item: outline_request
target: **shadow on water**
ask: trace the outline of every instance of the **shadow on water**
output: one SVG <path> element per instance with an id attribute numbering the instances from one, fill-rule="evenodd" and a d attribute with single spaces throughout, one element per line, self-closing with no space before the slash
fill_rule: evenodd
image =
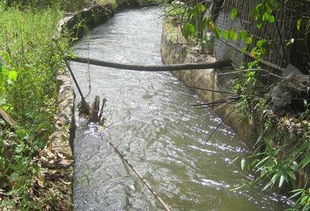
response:
<path id="1" fill-rule="evenodd" d="M 216 115 L 209 110 L 200 109 L 189 106 L 194 103 L 199 103 L 199 99 L 195 96 L 169 73 L 163 73 L 133 72 L 93 66 L 83 64 L 71 63 L 72 67 L 84 93 L 87 93 L 91 81 L 91 92 L 88 98 L 89 102 L 97 95 L 107 98 L 107 106 L 105 110 L 105 115 L 107 119 L 105 131 L 108 135 L 104 136 L 121 150 L 139 172 L 152 186 L 173 210 L 226 210 L 230 211 L 251 210 L 283 210 L 285 206 L 285 198 L 272 193 L 261 191 L 262 187 L 257 186 L 237 191 L 230 191 L 234 186 L 240 183 L 242 179 L 248 179 L 252 176 L 241 172 L 238 163 L 231 163 L 234 158 L 247 152 L 245 148 L 235 136 L 233 131 L 224 125 L 213 135 L 210 141 L 206 143 L 207 138 L 220 120 Z M 77 132 L 74 144 L 75 161 L 74 190 L 74 205 L 76 210 L 157 210 L 161 208 L 154 198 L 106 142 L 101 140 L 98 131 L 98 126 L 94 125 L 89 126 L 79 118 L 77 124 Z M 136 64 L 161 64 L 160 52 L 159 54 L 163 11 L 159 7 L 143 9 L 123 11 L 106 23 L 96 28 L 77 45 L 75 51 L 77 55 L 117 62 Z"/>

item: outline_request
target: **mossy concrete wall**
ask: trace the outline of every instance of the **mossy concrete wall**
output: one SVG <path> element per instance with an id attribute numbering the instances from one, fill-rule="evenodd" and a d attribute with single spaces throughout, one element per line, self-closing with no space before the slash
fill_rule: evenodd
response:
<path id="1" fill-rule="evenodd" d="M 83 37 L 85 33 L 89 32 L 89 30 L 103 23 L 113 16 L 117 10 L 118 10 L 126 6 L 130 7 L 137 4 L 133 0 L 132 3 L 128 2 L 124 3 L 120 2 L 119 5 L 113 4 L 98 5 L 98 4 L 92 6 L 88 8 L 84 8 L 84 9 L 75 13 L 66 13 L 64 18 L 60 22 L 60 31 L 67 31 L 71 37 L 75 41 Z"/>
<path id="2" fill-rule="evenodd" d="M 200 63 L 210 62 L 214 62 L 215 58 L 210 55 L 205 55 L 195 51 L 194 47 L 190 46 L 182 35 L 180 28 L 173 26 L 170 22 L 164 23 L 162 36 L 161 51 L 162 60 L 164 64 Z M 226 91 L 231 91 L 233 77 L 227 75 L 220 75 L 226 72 L 233 72 L 233 69 L 205 69 L 203 70 L 191 70 L 172 72 L 178 79 L 188 86 L 204 88 L 213 90 Z M 238 113 L 232 104 L 213 109 L 224 121 L 227 125 L 232 127 L 246 145 L 252 148 L 258 137 L 262 134 L 264 134 L 264 128 L 257 122 L 251 122 L 250 118 L 246 117 L 247 114 Z M 307 125 L 308 129 L 310 127 L 310 123 L 306 122 L 301 123 L 293 119 L 280 117 L 275 115 L 270 111 L 266 110 L 266 114 L 277 122 L 278 127 L 280 126 L 284 129 L 274 128 L 274 133 L 281 133 L 283 137 L 279 141 L 279 145 L 284 146 L 289 146 L 284 153 L 290 153 L 290 148 L 296 145 L 301 139 L 302 135 L 300 131 L 301 125 Z M 215 100 L 227 98 L 228 94 L 217 93 L 196 89 L 193 91 L 203 100 L 207 102 L 211 102 Z M 297 178 L 295 187 L 303 187 L 303 186 L 309 177 L 310 168 L 307 168 L 296 172 Z"/>
<path id="3" fill-rule="evenodd" d="M 175 26 L 168 22 L 165 22 L 163 29 L 161 47 L 161 53 L 163 64 L 201 63 L 209 62 L 213 62 L 216 60 L 213 56 L 197 52 L 194 48 L 190 46 L 182 35 L 180 28 Z M 205 69 L 201 70 L 188 70 L 171 72 L 186 85 L 196 87 L 222 91 L 230 91 L 232 80 L 233 79 L 221 73 L 233 71 L 230 69 Z M 217 108 L 214 110 L 219 116 L 223 118 L 225 123 L 233 128 L 242 139 L 250 141 L 250 137 L 252 133 L 253 124 L 236 112 L 232 104 L 228 104 Z M 212 92 L 196 89 L 193 90 L 203 100 L 209 102 L 229 97 L 229 94 Z"/>

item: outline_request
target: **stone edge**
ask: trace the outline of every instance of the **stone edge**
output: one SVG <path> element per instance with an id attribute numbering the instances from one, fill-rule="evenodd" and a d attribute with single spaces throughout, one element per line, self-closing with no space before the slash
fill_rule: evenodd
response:
<path id="1" fill-rule="evenodd" d="M 168 22 L 165 22 L 163 28 L 161 47 L 162 62 L 165 64 L 198 63 L 205 62 L 214 62 L 216 59 L 211 55 L 201 54 L 188 44 L 184 37 L 182 36 L 180 28 L 173 26 Z M 187 86 L 197 87 L 223 91 L 230 91 L 229 87 L 232 81 L 231 78 L 224 77 L 219 74 L 223 72 L 222 70 L 212 69 L 204 69 L 202 70 L 189 70 L 174 72 L 171 73 L 175 76 Z M 214 110 L 215 113 L 224 119 L 225 124 L 233 128 L 242 140 L 249 139 L 252 133 L 252 123 L 240 118 L 240 115 L 235 110 L 232 105 L 228 105 Z M 194 89 L 194 93 L 198 95 L 203 101 L 210 102 L 228 97 L 228 95 L 223 93 L 217 93 L 196 89 Z M 229 68 L 224 71 L 231 71 Z M 250 144 L 246 143 L 249 147 Z"/>
<path id="2" fill-rule="evenodd" d="M 169 23 L 165 22 L 163 29 L 162 37 L 161 50 L 162 60 L 164 64 L 189 63 L 195 63 L 215 60 L 214 56 L 206 55 L 202 55 L 196 52 L 187 44 L 185 39 L 181 34 L 180 28 L 173 28 L 169 27 Z M 248 148 L 252 149 L 257 137 L 260 132 L 254 122 L 241 117 L 242 115 L 236 111 L 232 105 L 228 105 L 217 110 L 213 111 L 222 118 L 224 118 L 224 122 L 233 129 L 242 141 Z M 178 79 L 188 86 L 192 86 L 213 89 L 223 91 L 227 91 L 230 85 L 230 81 L 224 80 L 216 69 L 205 69 L 203 70 L 188 70 L 176 72 L 172 72 Z M 287 134 L 287 140 L 283 140 L 286 144 L 293 136 L 299 137 L 300 133 L 301 123 L 296 121 L 293 119 L 280 118 L 273 116 L 280 122 L 283 127 L 288 129 Z M 216 100 L 224 98 L 228 95 L 224 94 L 218 93 L 211 93 L 206 91 L 195 89 L 194 92 L 204 101 L 210 102 Z M 310 174 L 310 167 L 297 172 L 298 178 L 295 186 L 299 188 L 303 186 L 308 179 Z M 302 123 L 309 127 L 310 123 L 304 120 Z M 229 72 L 233 70 L 225 70 Z"/>
<path id="3" fill-rule="evenodd" d="M 73 203 L 73 173 L 74 171 L 73 142 L 75 135 L 75 94 L 70 74 L 67 68 L 58 70 L 56 80 L 58 94 L 57 99 L 57 111 L 54 118 L 55 120 L 55 131 L 50 135 L 46 145 L 39 153 L 39 154 L 35 159 L 43 171 L 49 168 L 52 172 L 58 169 L 62 174 L 61 181 L 57 181 L 56 186 L 61 183 L 61 187 L 59 187 L 64 195 L 62 197 L 63 202 L 60 204 L 65 205 L 66 209 L 72 209 Z M 74 26 L 82 22 L 90 29 L 104 22 L 115 13 L 116 9 L 120 9 L 124 6 L 122 5 L 115 9 L 114 10 L 112 5 L 108 4 L 106 5 L 94 5 L 88 8 L 86 8 L 75 13 L 67 14 L 64 18 L 59 21 L 58 27 L 58 31 L 55 36 L 58 37 L 66 30 L 80 39 L 87 31 L 85 27 L 81 28 Z"/>

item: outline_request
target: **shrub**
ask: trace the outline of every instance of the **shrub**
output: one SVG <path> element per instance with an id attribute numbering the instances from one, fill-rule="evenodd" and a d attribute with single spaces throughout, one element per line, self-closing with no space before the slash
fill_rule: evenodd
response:
<path id="1" fill-rule="evenodd" d="M 53 129 L 53 119 L 56 109 L 56 98 L 57 94 L 56 79 L 57 70 L 63 67 L 63 55 L 60 49 L 67 49 L 67 41 L 63 39 L 57 40 L 53 39 L 58 26 L 58 22 L 62 16 L 60 10 L 51 8 L 42 10 L 20 10 L 16 8 L 6 8 L 2 5 L 0 9 L 1 14 L 0 19 L 0 59 L 1 63 L 0 68 L 0 105 L 17 123 L 20 126 L 14 130 L 9 129 L 2 119 L 0 122 L 0 209 L 9 206 L 16 206 L 26 210 L 34 207 L 34 203 L 29 197 L 29 189 L 32 179 L 37 173 L 37 166 L 32 163 L 32 158 L 37 154 L 40 149 L 44 147 L 49 136 Z M 4 191 L 5 195 L 1 194 Z"/>

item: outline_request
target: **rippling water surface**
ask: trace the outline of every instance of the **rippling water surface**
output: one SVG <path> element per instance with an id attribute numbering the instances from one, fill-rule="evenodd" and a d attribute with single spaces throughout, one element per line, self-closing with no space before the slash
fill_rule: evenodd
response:
<path id="1" fill-rule="evenodd" d="M 248 189 L 237 191 L 230 191 L 234 186 L 251 176 L 241 172 L 238 164 L 229 164 L 235 157 L 246 152 L 245 148 L 235 136 L 233 131 L 225 125 L 221 127 L 208 142 L 206 142 L 211 132 L 221 120 L 212 111 L 190 107 L 191 104 L 199 103 L 199 99 L 195 96 L 169 73 L 134 72 L 72 63 L 72 67 L 84 93 L 88 93 L 91 82 L 91 92 L 87 100 L 92 101 L 95 95 L 107 98 L 107 106 L 105 110 L 105 115 L 107 119 L 104 138 L 100 139 L 96 124 L 87 126 L 82 120 L 77 120 L 77 132 L 74 144 L 75 161 L 74 194 L 74 205 L 76 210 L 158 210 L 162 208 L 151 194 L 140 182 L 134 174 L 122 161 L 106 142 L 108 140 L 115 144 L 125 155 L 132 164 L 151 185 L 165 202 L 174 210 L 217 210 L 221 211 L 258 210 L 284 210 L 283 197 L 261 191 L 262 187 L 252 187 Z M 77 45 L 75 51 L 77 55 L 110 61 L 135 64 L 161 64 L 160 53 L 160 44 L 163 13 L 160 8 L 153 8 L 123 11 L 119 13 L 105 24 L 96 28 Z"/>

